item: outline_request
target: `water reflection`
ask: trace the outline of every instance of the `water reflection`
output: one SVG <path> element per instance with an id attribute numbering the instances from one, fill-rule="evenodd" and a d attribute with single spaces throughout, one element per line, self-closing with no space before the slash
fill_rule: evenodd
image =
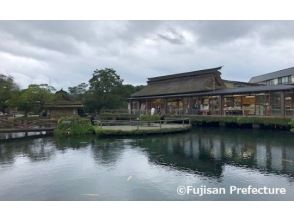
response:
<path id="1" fill-rule="evenodd" d="M 261 131 L 245 130 L 247 131 L 212 129 L 198 129 L 188 134 L 166 136 L 165 138 L 157 137 L 148 138 L 137 140 L 137 145 L 144 149 L 148 153 L 150 161 L 154 163 L 175 168 L 175 169 L 217 178 L 222 176 L 224 165 L 228 165 L 239 166 L 257 170 L 263 172 L 286 175 L 294 179 L 294 135 L 287 132 L 279 131 Z"/>
<path id="2" fill-rule="evenodd" d="M 0 163 L 13 163 L 17 156 L 28 157 L 31 161 L 48 160 L 56 154 L 56 151 L 64 152 L 69 149 L 76 150 L 89 147 L 91 148 L 92 156 L 97 163 L 111 166 L 118 160 L 126 147 L 136 148 L 146 153 L 149 161 L 155 164 L 169 167 L 186 172 L 199 174 L 211 177 L 219 178 L 222 176 L 224 165 L 240 166 L 265 172 L 285 175 L 294 178 L 294 135 L 287 132 L 277 131 L 257 131 L 249 130 L 245 131 L 233 130 L 209 129 L 196 129 L 189 133 L 183 134 L 160 136 L 156 136 L 134 139 L 104 139 L 93 137 L 55 138 L 48 138 L 28 139 L 3 143 L 0 144 Z"/>
<path id="3" fill-rule="evenodd" d="M 6 164 L 13 163 L 17 157 L 26 157 L 28 158 L 32 161 L 47 160 L 51 158 L 55 154 L 56 148 L 51 139 L 52 138 L 39 138 L 37 139 L 28 139 L 18 140 L 11 142 L 5 142 L 0 144 L 0 164 Z"/>
<path id="4" fill-rule="evenodd" d="M 202 199 L 213 200 L 217 197 L 198 198 L 194 197 L 179 197 L 176 193 L 177 186 L 188 184 L 206 185 L 216 187 L 226 187 L 232 184 L 239 186 L 246 186 L 250 184 L 256 186 L 287 187 L 287 197 L 254 197 L 253 199 L 278 200 L 278 199 L 293 200 L 294 196 L 294 135 L 288 132 L 276 131 L 221 129 L 208 129 L 195 129 L 188 133 L 158 136 L 151 136 L 136 138 L 99 138 L 94 136 L 69 138 L 56 138 L 50 137 L 34 139 L 26 139 L 9 142 L 0 143 L 0 200 L 140 200 L 193 200 Z M 216 198 L 226 200 L 251 199 L 253 197 L 231 197 L 225 196 Z M 87 195 L 98 195 L 94 197 L 87 197 Z"/>
<path id="5" fill-rule="evenodd" d="M 99 164 L 105 165 L 109 167 L 110 166 L 112 166 L 116 163 L 123 152 L 125 143 L 124 139 L 112 140 L 114 139 L 93 139 L 92 142 L 91 148 L 93 155 L 95 161 Z"/>

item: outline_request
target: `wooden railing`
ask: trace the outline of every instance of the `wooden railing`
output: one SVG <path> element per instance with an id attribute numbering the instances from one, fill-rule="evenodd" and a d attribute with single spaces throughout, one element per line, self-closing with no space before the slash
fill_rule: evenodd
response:
<path id="1" fill-rule="evenodd" d="M 57 120 L 37 118 L 15 118 L 10 119 L 6 118 L 0 118 L 0 129 L 11 129 L 28 128 L 26 129 L 35 128 L 46 128 L 50 127 L 51 128 L 56 127 L 57 123 Z"/>
<path id="2" fill-rule="evenodd" d="M 104 126 L 136 126 L 139 131 L 140 127 L 158 127 L 161 129 L 164 125 L 173 124 L 178 124 L 183 126 L 183 127 L 192 125 L 189 118 L 168 118 L 170 119 L 162 120 L 154 120 L 150 121 L 136 120 L 95 120 L 94 123 L 95 124 L 100 127 L 102 128 Z"/>

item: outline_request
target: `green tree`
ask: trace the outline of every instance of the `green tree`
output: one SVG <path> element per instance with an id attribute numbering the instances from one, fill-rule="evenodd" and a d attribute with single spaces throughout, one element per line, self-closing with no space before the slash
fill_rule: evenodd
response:
<path id="1" fill-rule="evenodd" d="M 54 87 L 50 86 L 46 84 L 37 85 L 35 84 L 31 84 L 33 85 L 29 85 L 27 89 L 22 90 L 17 98 L 16 102 L 15 100 L 14 102 L 18 109 L 24 111 L 25 115 L 26 115 L 30 112 L 32 112 L 36 114 L 39 114 L 44 108 L 45 103 L 53 102 L 54 96 L 53 92 L 55 91 Z"/>
<path id="2" fill-rule="evenodd" d="M 119 90 L 120 98 L 120 106 L 118 107 L 123 108 L 125 108 L 126 110 L 127 106 L 127 102 L 128 104 L 127 100 L 132 94 L 142 89 L 144 87 L 142 86 L 134 86 L 130 84 L 124 84 L 126 85 L 122 85 Z"/>
<path id="3" fill-rule="evenodd" d="M 83 98 L 83 97 L 87 91 L 88 84 L 84 83 L 82 83 L 76 86 L 72 87 L 68 87 L 69 93 L 75 100 L 82 100 Z"/>
<path id="4" fill-rule="evenodd" d="M 13 77 L 4 75 L 5 74 L 0 74 L 0 111 L 3 112 L 7 111 L 8 106 L 9 107 L 12 97 L 17 95 L 19 89 L 17 85 L 14 81 Z"/>
<path id="5" fill-rule="evenodd" d="M 95 70 L 92 77 L 89 81 L 89 90 L 86 95 L 85 103 L 88 110 L 92 112 L 95 111 L 99 111 L 102 109 L 111 109 L 118 108 L 121 104 L 121 96 L 120 92 L 123 85 L 122 84 L 123 80 L 120 77 L 115 70 L 108 68 L 99 70 Z"/>

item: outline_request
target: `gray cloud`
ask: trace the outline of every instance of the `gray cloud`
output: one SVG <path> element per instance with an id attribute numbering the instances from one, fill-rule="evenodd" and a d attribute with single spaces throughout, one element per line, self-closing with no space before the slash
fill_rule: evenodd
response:
<path id="1" fill-rule="evenodd" d="M 23 88 L 31 83 L 48 83 L 58 88 L 64 88 L 88 81 L 94 69 L 108 67 L 116 69 L 126 83 L 144 84 L 148 77 L 213 67 L 223 65 L 223 78 L 247 81 L 251 76 L 289 67 L 294 65 L 294 21 L 289 21 L 0 21 L 0 73 L 6 73 L 12 75 Z"/>

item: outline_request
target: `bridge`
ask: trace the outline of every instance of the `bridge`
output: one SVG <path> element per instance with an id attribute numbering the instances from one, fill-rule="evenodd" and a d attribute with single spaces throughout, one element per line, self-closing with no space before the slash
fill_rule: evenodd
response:
<path id="1" fill-rule="evenodd" d="M 0 120 L 0 134 L 21 133 L 19 132 L 25 133 L 25 136 L 28 136 L 28 133 L 33 132 L 38 132 L 43 133 L 41 132 L 52 133 L 55 128 L 57 124 L 57 120 L 55 120 L 44 118 L 7 118 L 1 117 Z"/>

